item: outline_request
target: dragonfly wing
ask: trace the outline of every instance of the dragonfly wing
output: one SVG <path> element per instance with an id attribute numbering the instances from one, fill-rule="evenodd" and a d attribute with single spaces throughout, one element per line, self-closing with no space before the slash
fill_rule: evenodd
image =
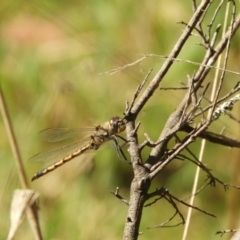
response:
<path id="1" fill-rule="evenodd" d="M 90 135 L 89 132 L 93 132 L 97 129 L 94 127 L 89 127 L 85 128 L 73 128 L 75 129 L 62 128 L 46 129 L 40 132 L 39 134 L 39 138 L 42 140 L 49 142 L 55 142 L 60 141 L 73 137 L 79 137 L 87 134 Z"/>
<path id="2" fill-rule="evenodd" d="M 33 156 L 33 157 L 28 160 L 31 162 L 36 162 L 43 161 L 56 160 L 56 159 L 60 160 L 63 158 L 67 157 L 77 151 L 88 145 L 91 139 L 91 138 L 88 137 L 88 138 L 77 141 L 61 148 L 54 149 L 49 151 L 43 152 Z"/>

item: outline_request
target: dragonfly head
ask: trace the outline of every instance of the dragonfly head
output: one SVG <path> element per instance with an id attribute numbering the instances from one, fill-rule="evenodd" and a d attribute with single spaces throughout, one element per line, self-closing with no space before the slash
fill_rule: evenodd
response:
<path id="1" fill-rule="evenodd" d="M 125 122 L 124 121 L 124 120 L 119 117 L 116 116 L 116 117 L 111 118 L 109 122 L 110 125 L 112 129 L 111 128 L 112 134 L 116 134 L 121 132 L 125 130 L 126 126 Z"/>

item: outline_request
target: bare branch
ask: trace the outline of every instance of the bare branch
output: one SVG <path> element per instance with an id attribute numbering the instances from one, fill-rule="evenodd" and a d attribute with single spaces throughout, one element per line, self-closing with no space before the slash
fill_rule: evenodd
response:
<path id="1" fill-rule="evenodd" d="M 119 199 L 124 203 L 127 205 L 129 205 L 128 201 L 124 199 L 120 194 L 119 196 L 119 187 L 117 187 L 115 191 L 110 191 L 111 195 L 112 194 Z"/>
<path id="2" fill-rule="evenodd" d="M 195 206 L 189 204 L 185 202 L 184 201 L 177 198 L 172 195 L 168 192 L 168 195 L 172 198 L 186 206 L 190 207 L 201 212 L 206 214 L 207 215 L 211 216 L 212 217 L 217 217 L 215 215 L 199 208 Z"/>
<path id="3" fill-rule="evenodd" d="M 226 233 L 230 233 L 239 231 L 239 229 L 233 229 L 231 230 L 227 230 L 217 231 L 216 234 L 220 234 L 221 236 L 221 237 Z M 236 238 L 236 240 L 237 240 L 237 239 Z"/>
<path id="4" fill-rule="evenodd" d="M 197 137 L 203 138 L 217 144 L 234 147 L 240 147 L 240 142 L 215 133 L 206 131 L 214 119 L 211 117 L 215 110 L 216 106 L 230 97 L 240 89 L 239 84 L 222 98 L 218 98 L 224 82 L 226 71 L 240 76 L 240 73 L 226 69 L 228 60 L 231 39 L 240 25 L 240 15 L 235 18 L 236 11 L 234 5 L 230 27 L 227 32 L 218 40 L 221 25 L 216 23 L 217 17 L 225 1 L 221 1 L 216 8 L 214 14 L 210 16 L 210 22 L 207 28 L 203 27 L 205 23 L 205 17 L 213 1 L 202 0 L 200 5 L 196 9 L 196 2 L 192 1 L 194 13 L 189 23 L 185 24 L 185 29 L 168 57 L 163 57 L 152 54 L 143 56 L 142 60 L 148 57 L 166 58 L 165 62 L 144 90 L 140 93 L 146 81 L 146 79 L 138 87 L 130 104 L 127 103 L 125 114 L 127 136 L 134 176 L 131 186 L 128 214 L 126 220 L 124 234 L 124 239 L 137 239 L 142 211 L 143 207 L 148 207 L 158 202 L 163 198 L 167 200 L 175 210 L 174 215 L 165 222 L 155 227 L 163 227 L 168 223 L 178 214 L 181 220 L 181 224 L 185 222 L 183 216 L 176 205 L 176 201 L 202 212 L 210 216 L 215 217 L 214 215 L 190 204 L 171 195 L 167 190 L 162 188 L 152 193 L 148 193 L 149 188 L 153 179 L 174 159 L 187 160 L 199 167 L 207 176 L 207 182 L 197 191 L 193 195 L 199 194 L 202 190 L 208 186 L 214 186 L 219 182 L 226 190 L 230 187 L 240 188 L 225 183 L 213 175 L 210 169 L 205 166 L 187 147 L 195 141 Z M 135 124 L 136 117 L 151 97 L 159 87 L 161 82 L 173 63 L 178 61 L 187 62 L 199 66 L 192 75 L 187 75 L 188 81 L 188 85 L 183 87 L 175 88 L 159 88 L 162 90 L 188 90 L 183 98 L 175 110 L 169 117 L 161 133 L 158 137 L 157 141 L 152 141 L 149 136 L 145 134 L 146 139 L 143 143 L 139 144 L 137 131 L 141 123 Z M 197 31 L 198 36 L 201 37 L 202 43 L 206 50 L 201 63 L 195 63 L 188 60 L 182 60 L 177 57 L 186 41 L 193 33 L 194 30 Z M 209 80 L 206 84 L 206 77 L 212 68 L 220 69 L 222 71 L 217 93 L 214 99 L 203 109 L 203 100 L 208 92 Z M 224 50 L 226 48 L 224 63 L 222 68 L 213 66 Z M 151 147 L 151 151 L 148 158 L 143 163 L 141 152 L 145 146 Z M 176 136 L 177 142 L 173 148 L 169 149 L 168 142 Z M 187 135 L 181 139 L 177 136 L 177 131 L 185 131 Z M 211 114 L 206 119 L 204 115 L 206 109 L 211 109 Z M 182 153 L 183 149 L 190 153 L 190 157 Z M 233 102 L 223 109 L 225 110 L 232 107 Z M 202 94 L 198 91 L 205 86 Z M 151 198 L 152 200 L 149 204 L 145 202 Z M 201 113 L 202 119 L 196 119 Z M 218 26 L 213 31 L 212 27 L 217 25 Z M 223 112 L 219 107 L 217 112 Z M 189 125 L 195 123 L 194 127 Z"/>
<path id="5" fill-rule="evenodd" d="M 135 92 L 132 100 L 130 104 L 130 106 L 127 106 L 125 111 L 127 112 L 124 114 L 128 115 L 131 111 L 133 107 L 136 100 L 144 86 L 150 75 L 152 71 L 153 70 L 150 70 L 147 75 L 144 79 L 142 83 L 138 86 Z"/>

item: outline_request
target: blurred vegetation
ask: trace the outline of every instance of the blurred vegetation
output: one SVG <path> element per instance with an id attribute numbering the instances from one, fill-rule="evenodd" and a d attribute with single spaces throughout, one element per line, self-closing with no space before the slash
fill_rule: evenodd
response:
<path id="1" fill-rule="evenodd" d="M 136 2 L 123 0 L 100 1 L 11 1 L 2 2 L 0 9 L 0 74 L 2 87 L 18 141 L 28 178 L 48 163 L 30 164 L 27 160 L 38 152 L 53 148 L 54 144 L 40 142 L 36 135 L 40 130 L 50 127 L 78 127 L 96 125 L 108 120 L 113 116 L 122 116 L 126 100 L 130 101 L 137 86 L 144 78 L 149 70 L 153 69 L 152 77 L 164 61 L 150 58 L 135 66 L 112 75 L 100 74 L 115 68 L 137 60 L 141 54 L 148 53 L 167 55 L 180 35 L 184 26 L 176 22 L 188 21 L 192 14 L 190 1 L 171 1 L 157 0 Z M 127 211 L 127 207 L 108 193 L 119 185 L 121 195 L 128 199 L 132 172 L 128 165 L 118 160 L 112 148 L 80 157 L 31 184 L 32 188 L 40 193 L 39 212 L 44 239 L 102 239 L 109 240 L 121 238 Z M 226 192 L 219 186 L 208 189 L 196 199 L 194 204 L 217 215 L 216 220 L 195 211 L 190 228 L 189 239 L 220 239 L 214 235 L 216 231 L 228 228 L 233 218 L 230 207 L 232 196 L 239 196 L 239 192 L 232 190 Z M 0 118 L 0 177 L 1 214 L 0 225 L 0 239 L 5 239 L 9 228 L 9 209 L 13 190 L 20 187 L 16 170 L 3 123 Z M 157 138 L 168 116 L 176 107 L 184 93 L 173 91 L 158 91 L 147 104 L 141 119 L 142 123 L 139 133 L 140 140 L 144 140 L 143 133 L 147 132 L 153 140 Z M 183 199 L 190 195 L 195 168 L 187 162 L 174 162 L 155 181 L 153 188 L 163 186 L 169 189 L 171 193 Z M 145 229 L 167 220 L 175 211 L 166 203 L 161 202 L 145 210 L 141 226 L 142 239 L 180 239 L 184 227 L 149 230 Z M 239 157 L 239 151 L 207 143 L 204 162 L 224 181 L 234 184 L 232 175 L 236 174 L 235 158 Z M 186 63 L 176 63 L 163 81 L 162 87 L 178 86 L 180 80 L 186 82 L 186 73 L 192 74 L 197 67 Z M 194 36 L 184 48 L 179 57 L 186 60 L 201 61 L 204 51 L 196 42 L 200 41 Z M 219 132 L 225 126 L 227 135 L 239 139 L 239 127 L 224 117 L 210 129 Z M 229 69 L 239 71 L 240 49 L 238 33 L 233 42 L 229 62 Z M 33 239 L 33 235 L 26 219 L 19 228 L 17 239 Z M 225 78 L 229 81 L 224 90 L 228 91 L 238 79 L 235 75 L 227 74 Z M 196 141 L 191 148 L 198 154 L 200 141 Z M 233 113 L 239 117 L 239 103 Z M 239 209 L 239 199 L 235 204 L 235 211 Z M 149 153 L 147 148 L 142 156 L 146 158 Z M 188 209 L 180 205 L 184 215 Z M 201 176 L 202 183 L 206 176 Z M 213 75 L 208 76 L 210 82 Z M 234 221 L 239 223 L 239 217 Z"/>

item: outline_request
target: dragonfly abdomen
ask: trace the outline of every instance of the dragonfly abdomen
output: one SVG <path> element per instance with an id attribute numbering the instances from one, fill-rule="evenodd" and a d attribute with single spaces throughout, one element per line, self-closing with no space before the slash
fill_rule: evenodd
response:
<path id="1" fill-rule="evenodd" d="M 31 181 L 33 181 L 45 175 L 59 167 L 68 162 L 74 158 L 82 154 L 90 148 L 89 144 L 88 146 L 85 147 L 73 153 L 67 157 L 66 157 L 59 161 L 54 163 L 54 164 L 51 165 L 38 172 L 32 177 Z"/>

